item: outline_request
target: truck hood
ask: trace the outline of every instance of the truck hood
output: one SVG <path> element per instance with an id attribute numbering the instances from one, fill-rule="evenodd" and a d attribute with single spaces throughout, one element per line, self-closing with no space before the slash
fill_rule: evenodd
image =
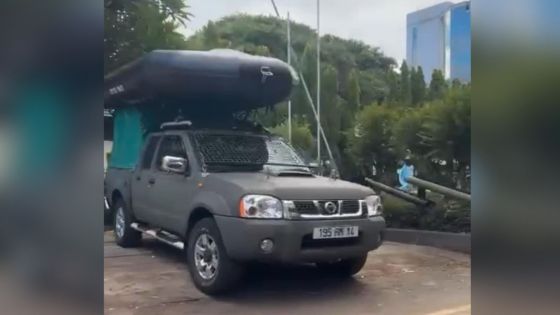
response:
<path id="1" fill-rule="evenodd" d="M 210 173 L 203 181 L 205 186 L 219 192 L 227 189 L 227 194 L 236 194 L 238 199 L 241 195 L 250 194 L 258 194 L 271 195 L 284 200 L 307 200 L 330 199 L 342 200 L 345 199 L 362 199 L 369 195 L 375 194 L 373 190 L 364 186 L 342 180 L 316 176 L 303 177 L 295 176 L 277 176 L 261 173 Z"/>

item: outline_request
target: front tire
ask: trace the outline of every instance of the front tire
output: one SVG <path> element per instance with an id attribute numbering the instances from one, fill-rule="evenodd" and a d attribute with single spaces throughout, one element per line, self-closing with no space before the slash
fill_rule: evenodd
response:
<path id="1" fill-rule="evenodd" d="M 334 274 L 340 276 L 349 277 L 354 275 L 358 273 L 362 269 L 365 264 L 367 260 L 367 254 L 354 258 L 344 259 L 335 262 L 329 263 L 318 263 L 316 264 L 319 269 L 330 274 Z"/>
<path id="2" fill-rule="evenodd" d="M 215 222 L 212 218 L 204 218 L 196 223 L 189 234 L 187 252 L 187 261 L 191 277 L 196 287 L 205 294 L 212 295 L 219 295 L 227 292 L 237 285 L 243 274 L 243 268 L 239 263 L 232 260 L 227 254 L 218 228 Z"/>
<path id="3" fill-rule="evenodd" d="M 132 214 L 131 215 L 130 210 L 122 199 L 119 199 L 115 202 L 113 211 L 114 215 L 114 235 L 116 243 L 120 246 L 125 248 L 134 247 L 140 245 L 142 236 L 140 232 L 133 229 L 130 225 L 134 222 Z"/>

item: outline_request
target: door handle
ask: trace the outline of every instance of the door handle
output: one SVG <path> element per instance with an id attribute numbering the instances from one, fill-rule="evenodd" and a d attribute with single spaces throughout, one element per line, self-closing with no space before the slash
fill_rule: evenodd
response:
<path id="1" fill-rule="evenodd" d="M 154 178 L 150 178 L 148 181 L 149 184 L 151 185 L 155 184 L 155 179 Z"/>
<path id="2" fill-rule="evenodd" d="M 141 176 L 137 176 L 136 179 L 138 181 L 142 180 L 141 179 Z"/>

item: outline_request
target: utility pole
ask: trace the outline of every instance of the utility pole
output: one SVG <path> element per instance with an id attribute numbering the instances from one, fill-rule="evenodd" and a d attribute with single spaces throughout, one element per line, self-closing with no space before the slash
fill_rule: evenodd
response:
<path id="1" fill-rule="evenodd" d="M 310 107 L 313 112 L 314 117 L 316 120 L 319 127 L 319 130 L 324 143 L 331 162 L 335 169 L 338 171 L 338 169 L 328 142 L 318 116 L 317 113 L 317 108 L 316 108 L 311 95 L 304 77 L 302 72 L 298 69 L 298 76 L 303 87 Z M 298 62 L 298 58 L 297 54 L 292 47 L 289 47 L 291 53 L 290 55 L 294 60 L 297 65 Z M 275 13 L 278 18 L 281 18 L 275 3 L 274 0 L 271 0 Z"/>
<path id="2" fill-rule="evenodd" d="M 316 95 L 317 103 L 317 160 L 321 168 L 321 137 L 320 133 L 321 129 L 321 118 L 320 120 L 321 114 L 320 97 L 321 87 L 320 78 L 321 74 L 320 63 L 320 0 L 317 0 L 317 97 Z"/>
<path id="3" fill-rule="evenodd" d="M 290 20 L 290 15 L 288 10 L 287 15 L 287 62 L 291 67 L 291 52 L 290 54 L 291 46 L 291 41 Z M 288 133 L 289 143 L 292 144 L 292 122 L 291 103 L 291 99 L 289 99 L 288 102 Z"/>

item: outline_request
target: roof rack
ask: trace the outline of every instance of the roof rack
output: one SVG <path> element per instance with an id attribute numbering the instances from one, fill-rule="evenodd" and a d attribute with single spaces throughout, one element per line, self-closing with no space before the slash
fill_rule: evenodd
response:
<path id="1" fill-rule="evenodd" d="M 192 126 L 192 122 L 188 120 L 184 120 L 182 121 L 166 122 L 161 124 L 160 129 L 163 130 L 171 130 L 184 129 L 188 129 Z"/>

